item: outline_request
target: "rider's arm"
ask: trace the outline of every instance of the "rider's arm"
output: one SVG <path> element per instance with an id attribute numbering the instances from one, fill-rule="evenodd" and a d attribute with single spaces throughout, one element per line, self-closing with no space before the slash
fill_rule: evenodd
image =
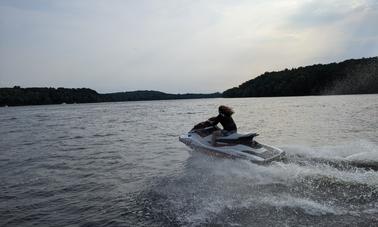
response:
<path id="1" fill-rule="evenodd" d="M 215 126 L 220 122 L 219 115 L 217 117 L 213 117 L 208 119 L 208 123 L 209 121 L 211 125 Z"/>

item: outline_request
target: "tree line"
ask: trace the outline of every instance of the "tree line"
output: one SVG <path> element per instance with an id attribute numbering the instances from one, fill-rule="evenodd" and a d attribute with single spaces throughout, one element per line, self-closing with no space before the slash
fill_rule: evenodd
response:
<path id="1" fill-rule="evenodd" d="M 223 92 L 223 97 L 262 97 L 285 96 L 327 95 L 356 94 L 365 94 L 378 93 L 378 57 L 354 59 L 344 61 L 339 63 L 324 64 L 318 64 L 309 66 L 290 69 L 286 69 L 282 71 L 274 72 L 267 72 L 255 78 L 245 82 L 239 86 L 227 90 Z"/>
<path id="2" fill-rule="evenodd" d="M 157 91 L 142 91 L 122 92 L 103 94 L 99 94 L 94 90 L 87 88 L 47 88 L 43 87 L 33 88 L 22 88 L 18 86 L 11 88 L 0 88 L 0 106 L 10 106 L 33 105 L 58 104 L 67 103 L 65 104 L 80 103 L 112 102 L 125 101 L 159 100 L 180 99 L 205 98 L 210 98 L 221 97 L 221 93 L 203 94 L 170 94 Z"/>
<path id="3" fill-rule="evenodd" d="M 18 86 L 11 88 L 0 88 L 0 106 L 40 105 L 47 104 L 108 102 L 129 101 L 156 100 L 184 99 L 230 97 L 262 97 L 285 96 L 325 95 L 348 94 L 365 94 L 378 93 L 378 57 L 354 59 L 344 61 L 339 63 L 324 64 L 319 64 L 291 69 L 275 72 L 267 72 L 238 86 L 227 90 L 222 93 L 200 94 L 170 94 L 158 91 L 142 91 L 120 92 L 104 94 L 99 94 L 94 90 L 87 88 L 48 88 L 44 87 L 28 88 L 22 88 Z"/>

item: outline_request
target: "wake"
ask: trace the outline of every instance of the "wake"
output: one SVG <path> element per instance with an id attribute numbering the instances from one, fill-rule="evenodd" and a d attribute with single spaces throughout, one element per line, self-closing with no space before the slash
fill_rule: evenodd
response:
<path id="1" fill-rule="evenodd" d="M 282 147 L 288 155 L 287 159 L 282 162 L 273 162 L 269 165 L 258 165 L 245 160 L 212 157 L 198 152 L 192 152 L 181 172 L 175 175 L 156 179 L 154 187 L 147 191 L 143 197 L 147 197 L 149 202 L 147 211 L 158 217 L 163 217 L 163 223 L 176 225 L 193 226 L 208 224 L 214 224 L 244 226 L 252 223 L 263 226 L 280 225 L 284 223 L 290 225 L 318 223 L 322 225 L 331 225 L 336 223 L 357 225 L 363 223 L 371 223 L 376 222 L 378 194 L 378 172 L 374 169 L 377 165 L 377 145 L 367 142 L 360 141 L 355 143 L 343 144 L 335 146 L 309 147 L 293 145 Z"/>
<path id="2" fill-rule="evenodd" d="M 287 153 L 286 162 L 291 162 L 300 164 L 305 165 L 311 165 L 315 163 L 323 164 L 332 166 L 339 169 L 346 169 L 355 167 L 370 170 L 378 171 L 378 145 L 367 141 L 361 141 L 352 142 L 338 145 L 330 146 L 310 147 L 291 145 L 287 146 L 283 148 Z"/>

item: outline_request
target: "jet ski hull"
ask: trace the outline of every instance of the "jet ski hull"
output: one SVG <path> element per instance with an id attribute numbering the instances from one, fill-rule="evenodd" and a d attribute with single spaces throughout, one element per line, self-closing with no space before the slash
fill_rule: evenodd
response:
<path id="1" fill-rule="evenodd" d="M 211 145 L 211 135 L 204 136 L 199 133 L 191 131 L 190 133 L 184 134 L 179 137 L 179 140 L 195 151 L 199 151 L 211 155 L 230 158 L 239 158 L 248 160 L 255 163 L 263 164 L 268 163 L 279 160 L 283 158 L 286 153 L 280 149 L 276 147 L 271 146 L 259 143 L 255 141 L 251 142 L 252 146 L 248 146 L 244 144 L 234 144 L 220 143 L 216 146 Z"/>

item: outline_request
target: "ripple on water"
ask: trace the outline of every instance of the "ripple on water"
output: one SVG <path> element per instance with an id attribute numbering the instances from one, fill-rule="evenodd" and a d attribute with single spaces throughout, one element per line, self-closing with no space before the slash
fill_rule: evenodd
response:
<path id="1" fill-rule="evenodd" d="M 216 224 L 230 226 L 280 226 L 316 225 L 325 226 L 378 226 L 377 170 L 369 167 L 377 160 L 377 113 L 376 95 L 362 96 L 294 97 L 192 100 L 59 105 L 9 108 L 1 110 L 0 145 L 0 226 L 192 226 Z M 177 140 L 178 135 L 188 130 L 196 123 L 216 114 L 216 107 L 221 104 L 231 105 L 236 110 L 235 119 L 241 132 L 259 132 L 261 141 L 282 147 L 290 155 L 286 161 L 265 166 L 260 166 L 240 160 L 218 159 L 195 153 L 188 155 L 188 149 Z"/>

